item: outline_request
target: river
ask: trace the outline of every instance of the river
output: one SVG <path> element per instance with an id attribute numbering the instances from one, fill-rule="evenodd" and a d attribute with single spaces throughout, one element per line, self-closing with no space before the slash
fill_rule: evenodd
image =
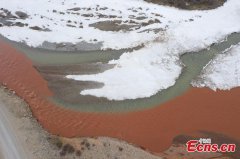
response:
<path id="1" fill-rule="evenodd" d="M 181 62 L 185 64 L 181 74 L 173 86 L 154 95 L 148 98 L 138 99 L 134 100 L 114 101 L 101 101 L 98 103 L 77 104 L 73 104 L 67 103 L 60 99 L 56 97 L 52 99 L 56 103 L 65 107 L 77 110 L 91 112 L 109 112 L 130 111 L 134 111 L 153 107 L 157 106 L 174 98 L 181 95 L 188 90 L 191 86 L 191 81 L 195 79 L 201 72 L 204 66 L 218 54 L 222 52 L 230 47 L 239 43 L 240 41 L 240 33 L 234 33 L 230 35 L 224 40 L 218 43 L 212 45 L 208 48 L 201 50 L 197 52 L 191 52 L 183 54 L 180 58 Z M 35 64 L 40 65 L 60 65 L 79 64 L 95 62 L 107 62 L 113 59 L 118 59 L 125 50 L 111 51 L 86 51 L 64 52 L 32 48 L 26 46 L 15 42 L 11 42 L 16 48 L 28 56 Z"/>

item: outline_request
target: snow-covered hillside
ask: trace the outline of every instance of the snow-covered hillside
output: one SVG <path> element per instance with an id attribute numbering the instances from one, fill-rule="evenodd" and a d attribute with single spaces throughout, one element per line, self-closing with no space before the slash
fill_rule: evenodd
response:
<path id="1" fill-rule="evenodd" d="M 0 15 L 5 16 L 5 21 L 0 28 L 0 33 L 12 40 L 25 42 L 29 45 L 36 46 L 40 45 L 45 41 L 60 43 L 68 42 L 77 43 L 83 41 L 90 43 L 102 43 L 102 49 L 112 48 L 113 49 L 130 48 L 144 44 L 144 48 L 129 53 L 125 53 L 117 60 L 113 60 L 108 63 L 117 65 L 115 67 L 102 73 L 90 75 L 69 75 L 67 78 L 83 81 L 93 81 L 105 83 L 102 88 L 85 90 L 80 93 L 84 95 L 91 95 L 99 97 L 105 97 L 111 100 L 118 100 L 142 98 L 151 96 L 162 90 L 172 86 L 180 75 L 182 66 L 179 60 L 179 56 L 186 52 L 199 50 L 205 48 L 214 43 L 224 39 L 229 34 L 240 31 L 240 0 L 228 0 L 224 6 L 213 10 L 205 11 L 185 11 L 174 8 L 147 3 L 142 0 L 41 0 L 25 0 L 21 1 L 15 0 L 1 0 L 0 6 L 5 9 L 0 12 Z M 18 10 L 27 14 L 27 17 L 22 18 L 15 14 Z M 13 18 L 7 16 L 6 9 L 12 13 Z M 7 25 L 10 21 L 11 25 Z M 19 26 L 20 21 L 21 27 Z"/>
<path id="2" fill-rule="evenodd" d="M 217 57 L 212 60 L 204 69 L 199 77 L 199 79 L 193 82 L 192 81 L 193 86 L 200 87 L 208 87 L 214 90 L 218 89 L 223 90 L 228 90 L 232 88 L 240 86 L 240 44 L 237 45 L 232 47 L 221 54 L 217 55 Z"/>
<path id="3" fill-rule="evenodd" d="M 83 41 L 91 43 L 103 43 L 102 49 L 110 48 L 115 49 L 127 48 L 137 46 L 147 42 L 153 41 L 159 37 L 158 33 L 166 28 L 167 28 L 169 22 L 159 14 L 155 5 L 148 5 L 147 3 L 134 0 L 86 0 L 25 0 L 21 1 L 17 0 L 0 0 L 0 19 L 2 16 L 4 20 L 0 20 L 0 33 L 12 40 L 24 42 L 31 46 L 37 47 L 41 45 L 44 41 L 60 43 L 68 42 L 75 43 Z M 27 14 L 27 17 L 19 17 L 18 13 L 19 11 Z M 189 20 L 186 18 L 182 20 Z M 163 24 L 162 21 L 166 21 Z"/>

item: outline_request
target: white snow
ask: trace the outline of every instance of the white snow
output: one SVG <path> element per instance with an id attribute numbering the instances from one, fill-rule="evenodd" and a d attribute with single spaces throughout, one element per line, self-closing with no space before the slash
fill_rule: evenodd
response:
<path id="1" fill-rule="evenodd" d="M 19 27 L 15 26 L 9 27 L 0 27 L 0 34 L 12 40 L 25 42 L 29 45 L 35 47 L 41 46 L 44 41 L 60 43 L 63 42 L 68 42 L 75 43 L 83 41 L 93 43 L 97 43 L 93 41 L 95 39 L 99 42 L 103 42 L 103 46 L 102 49 L 109 49 L 107 48 L 117 49 L 134 47 L 153 40 L 159 36 L 153 32 L 148 32 L 137 33 L 146 29 L 159 27 L 163 28 L 167 26 L 159 24 L 158 25 L 154 24 L 140 28 L 140 29 L 127 32 L 119 31 L 121 32 L 103 31 L 88 26 L 90 24 L 101 21 L 112 20 L 119 20 L 124 21 L 129 20 L 128 16 L 131 15 L 138 17 L 142 14 L 144 17 L 145 15 L 149 18 L 142 20 L 133 20 L 137 22 L 148 22 L 149 20 L 160 19 L 160 17 L 153 15 L 155 9 L 147 10 L 149 7 L 153 8 L 153 5 L 147 5 L 143 2 L 134 0 L 127 1 L 129 0 L 77 0 L 25 0 L 21 1 L 17 0 L 1 0 L 0 3 L 1 8 L 7 9 L 14 14 L 17 11 L 22 11 L 28 14 L 30 17 L 24 20 L 19 18 L 16 22 L 21 22 L 29 24 L 29 26 L 37 26 L 50 29 L 50 32 L 32 30 L 27 27 Z M 115 18 L 99 18 L 97 14 L 110 15 L 118 16 Z M 80 7 L 81 11 L 70 11 L 69 9 L 75 8 Z M 84 14 L 93 14 L 93 17 L 84 17 Z M 77 27 L 66 27 L 67 23 Z M 132 8 L 138 11 L 133 13 Z M 99 9 L 107 7 L 107 9 L 103 10 Z M 143 9 L 136 9 L 141 6 Z M 52 11 L 56 9 L 56 13 Z M 83 28 L 79 28 L 79 26 L 83 26 Z M 61 11 L 65 14 L 60 14 Z M 92 10 L 88 10 L 89 7 Z"/>
<path id="2" fill-rule="evenodd" d="M 106 97 L 111 100 L 135 99 L 138 98 L 149 97 L 156 93 L 160 90 L 165 89 L 174 84 L 176 79 L 181 72 L 181 68 L 178 62 L 178 57 L 167 53 L 168 52 L 167 48 L 164 43 L 162 44 L 154 44 L 138 51 L 131 53 L 127 53 L 123 54 L 119 60 L 108 62 L 111 64 L 117 64 L 114 68 L 99 74 L 93 75 L 68 75 L 67 78 L 72 78 L 76 80 L 87 81 L 94 81 L 101 82 L 105 84 L 103 88 L 97 89 L 93 89 L 85 90 L 80 93 L 83 95 L 93 95 L 99 97 Z"/>
<path id="3" fill-rule="evenodd" d="M 144 49 L 130 53 L 123 54 L 119 60 L 108 62 L 117 66 L 112 69 L 99 74 L 89 75 L 70 75 L 66 77 L 82 81 L 95 81 L 104 83 L 104 87 L 97 89 L 89 89 L 81 92 L 82 95 L 91 95 L 99 97 L 105 97 L 111 100 L 118 100 L 142 98 L 151 96 L 162 90 L 174 85 L 175 81 L 181 73 L 181 66 L 178 61 L 180 55 L 186 52 L 199 50 L 207 47 L 212 43 L 220 41 L 229 34 L 233 32 L 240 32 L 240 1 L 236 0 L 229 0 L 223 7 L 210 11 L 184 11 L 172 8 L 163 7 L 159 6 L 160 7 L 155 6 L 159 11 L 159 13 L 165 17 L 162 21 L 164 23 L 171 21 L 169 28 L 164 34 L 163 39 L 147 45 Z M 194 19 L 194 22 L 184 21 L 190 18 Z"/>
<path id="4" fill-rule="evenodd" d="M 80 92 L 83 95 L 91 95 L 99 97 L 105 97 L 111 100 L 118 100 L 142 98 L 151 96 L 162 90 L 172 86 L 180 75 L 182 66 L 179 60 L 181 54 L 191 51 L 197 51 L 207 47 L 214 43 L 222 40 L 231 33 L 240 31 L 240 0 L 228 0 L 225 5 L 216 9 L 207 11 L 185 11 L 174 8 L 147 3 L 142 0 L 68 0 L 62 5 L 62 0 L 52 0 L 48 2 L 47 0 L 26 0 L 22 1 L 14 0 L 9 1 L 5 0 L 1 0 L 0 6 L 13 11 L 21 10 L 26 12 L 32 17 L 26 20 L 31 25 L 46 26 L 53 31 L 49 32 L 40 32 L 31 30 L 27 28 L 13 27 L 0 27 L 0 33 L 9 38 L 18 41 L 25 40 L 29 45 L 36 46 L 41 45 L 43 41 L 58 42 L 80 42 L 79 37 L 90 43 L 93 38 L 103 42 L 102 50 L 108 48 L 117 49 L 132 47 L 145 43 L 145 47 L 139 50 L 129 53 L 125 53 L 117 60 L 110 61 L 109 64 L 115 64 L 115 67 L 102 73 L 89 75 L 68 75 L 67 78 L 83 81 L 94 81 L 104 83 L 104 87 L 97 89 L 91 89 Z M 124 21 L 129 19 L 129 15 L 139 16 L 139 14 L 145 14 L 147 19 L 137 21 L 139 22 L 157 19 L 162 23 L 156 23 L 126 32 L 121 31 L 117 32 L 103 31 L 87 26 L 92 23 L 102 21 L 107 19 L 98 19 L 95 15 L 97 11 L 107 15 L 118 15 L 116 19 Z M 96 9 L 98 5 L 101 7 L 107 7 L 108 9 L 99 11 L 85 10 L 80 12 L 93 13 L 93 17 L 84 18 L 80 16 L 69 14 L 61 15 L 52 13 L 53 8 L 64 12 L 68 9 L 76 7 L 88 7 Z M 81 21 L 84 29 L 66 27 L 66 21 L 70 19 L 73 21 Z M 160 27 L 163 31 L 156 34 L 153 32 L 139 32 L 148 29 L 155 29 Z M 40 15 L 43 15 L 54 20 L 49 20 L 45 18 L 41 20 Z M 132 8 L 138 11 L 128 10 Z M 157 17 L 156 13 L 162 15 Z"/>
<path id="5" fill-rule="evenodd" d="M 216 58 L 211 61 L 204 69 L 199 77 L 198 81 L 192 82 L 193 86 L 200 87 L 208 87 L 214 90 L 220 89 L 221 90 L 227 90 L 240 86 L 240 44 L 239 44 L 235 46 L 234 46 L 228 50 L 227 50 L 221 54 L 217 55 Z"/>

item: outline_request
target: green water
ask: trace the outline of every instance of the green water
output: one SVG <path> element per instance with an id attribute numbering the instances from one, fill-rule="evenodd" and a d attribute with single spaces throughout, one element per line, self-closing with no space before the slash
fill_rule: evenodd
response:
<path id="1" fill-rule="evenodd" d="M 199 75 L 202 69 L 215 55 L 220 53 L 232 45 L 237 45 L 240 41 L 240 33 L 236 33 L 229 35 L 226 40 L 217 44 L 212 45 L 210 48 L 202 50 L 198 52 L 192 53 L 187 53 L 181 56 L 181 61 L 185 65 L 180 76 L 177 80 L 174 86 L 160 92 L 153 96 L 149 98 L 138 99 L 134 100 L 114 101 L 110 101 L 106 102 L 105 99 L 102 103 L 101 101 L 96 104 L 91 103 L 82 105 L 78 104 L 74 105 L 73 104 L 65 103 L 59 99 L 51 99 L 55 102 L 63 106 L 68 108 L 73 109 L 84 111 L 105 112 L 126 111 L 133 111 L 150 108 L 159 105 L 184 93 L 191 87 L 190 82 Z M 51 51 L 43 51 L 40 49 L 32 49 L 20 48 L 27 56 L 38 63 L 51 65 L 54 64 L 71 64 L 87 62 L 102 61 L 104 62 L 119 57 L 121 53 L 119 52 L 110 51 L 106 53 L 97 52 L 69 53 L 62 53 Z"/>
<path id="2" fill-rule="evenodd" d="M 61 65 L 76 64 L 92 62 L 107 62 L 112 59 L 118 59 L 121 55 L 122 53 L 126 52 L 130 52 L 133 50 L 131 49 L 127 49 L 117 50 L 111 51 L 113 50 L 109 50 L 101 51 L 103 50 L 93 51 L 67 51 L 69 52 L 59 51 L 49 50 L 38 48 L 32 48 L 15 42 L 9 41 L 12 45 L 21 52 L 23 53 L 35 63 L 35 64 L 40 65 Z"/>

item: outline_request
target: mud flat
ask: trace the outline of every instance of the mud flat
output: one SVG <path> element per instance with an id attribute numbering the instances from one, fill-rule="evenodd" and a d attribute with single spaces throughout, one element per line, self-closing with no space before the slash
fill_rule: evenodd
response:
<path id="1" fill-rule="evenodd" d="M 0 46 L 0 69 L 0 81 L 9 88 L 14 90 L 20 97 L 24 98 L 29 105 L 34 115 L 44 128 L 53 134 L 65 137 L 90 136 L 106 136 L 121 139 L 134 144 L 139 145 L 144 148 L 153 152 L 161 152 L 169 148 L 174 138 L 180 134 L 201 136 L 202 132 L 218 133 L 223 135 L 236 141 L 240 141 L 240 128 L 238 125 L 240 109 L 239 105 L 240 101 L 240 89 L 236 88 L 229 91 L 219 91 L 215 92 L 208 89 L 202 89 L 194 88 L 190 89 L 185 93 L 172 100 L 153 108 L 131 112 L 108 113 L 84 112 L 76 111 L 57 106 L 48 100 L 53 94 L 48 88 L 47 83 L 34 68 L 30 60 L 9 45 L 1 41 Z M 230 155 L 235 155 L 240 152 L 238 149 L 236 153 Z M 210 136 L 205 134 L 203 136 Z"/>

